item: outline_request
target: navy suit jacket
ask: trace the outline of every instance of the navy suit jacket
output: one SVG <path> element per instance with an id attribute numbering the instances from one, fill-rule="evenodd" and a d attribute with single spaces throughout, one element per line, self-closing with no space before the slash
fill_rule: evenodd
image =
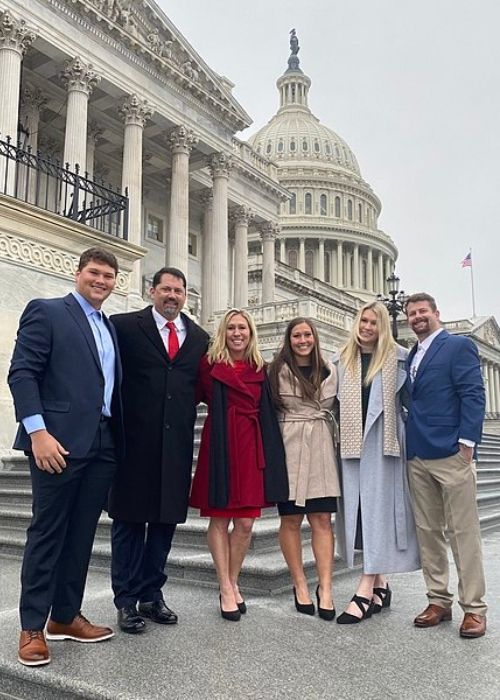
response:
<path id="1" fill-rule="evenodd" d="M 436 459 L 445 458 L 458 452 L 458 438 L 467 439 L 479 443 L 481 439 L 485 407 L 485 394 L 477 348 L 469 338 L 450 334 L 444 330 L 432 342 L 420 363 L 414 382 L 408 378 L 409 408 L 407 423 L 407 455 L 409 459 L 416 456 L 425 459 Z M 415 344 L 407 359 L 408 377 L 411 363 L 417 348 Z"/>
<path id="2" fill-rule="evenodd" d="M 101 416 L 104 391 L 104 378 L 94 337 L 86 316 L 79 303 L 71 293 L 64 298 L 48 299 L 36 299 L 30 302 L 21 316 L 17 339 L 11 363 L 8 380 L 14 400 L 17 421 L 35 414 L 42 414 L 48 431 L 68 450 L 71 458 L 82 458 L 87 455 L 95 438 Z M 104 318 L 115 346 L 115 384 L 112 403 L 112 425 L 115 437 L 117 455 L 120 456 L 123 448 L 123 425 L 120 393 L 121 377 L 121 364 L 114 327 Z M 31 441 L 21 422 L 13 448 L 30 452 Z"/>

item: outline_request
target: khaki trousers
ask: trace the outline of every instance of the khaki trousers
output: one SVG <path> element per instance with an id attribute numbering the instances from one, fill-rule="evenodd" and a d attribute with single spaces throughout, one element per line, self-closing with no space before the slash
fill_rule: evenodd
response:
<path id="1" fill-rule="evenodd" d="M 447 530 L 458 576 L 458 595 L 459 603 L 464 612 L 486 615 L 487 606 L 484 601 L 485 585 L 481 546 L 481 538 L 476 497 L 476 470 L 474 462 L 469 463 L 459 453 L 443 459 L 426 460 L 416 457 L 408 461 L 408 471 L 423 572 L 429 603 L 448 608 L 452 605 L 453 597 L 449 590 L 449 570 L 445 531 Z"/>

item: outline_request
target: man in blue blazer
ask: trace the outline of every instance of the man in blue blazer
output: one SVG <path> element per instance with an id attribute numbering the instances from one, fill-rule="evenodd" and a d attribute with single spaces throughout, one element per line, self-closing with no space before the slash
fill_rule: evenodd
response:
<path id="1" fill-rule="evenodd" d="M 407 321 L 419 340 L 408 356 L 410 404 L 407 425 L 407 447 L 409 476 L 423 570 L 429 605 L 414 621 L 415 626 L 422 628 L 433 626 L 451 618 L 452 595 L 449 590 L 449 571 L 445 534 L 447 530 L 458 576 L 459 603 L 464 613 L 459 635 L 468 639 L 483 636 L 486 630 L 485 584 L 481 548 L 481 538 L 476 497 L 475 447 L 480 442 L 485 409 L 485 395 L 477 348 L 469 338 L 450 334 L 441 327 L 439 312 L 433 297 L 423 292 L 409 296 L 406 305 Z"/>
<path id="2" fill-rule="evenodd" d="M 27 535 L 22 568 L 20 609 L 21 627 L 18 660 L 26 666 L 40 666 L 51 661 L 43 631 L 50 615 L 45 637 L 54 640 L 71 639 L 82 642 L 98 642 L 114 636 L 110 628 L 93 625 L 81 613 L 81 605 L 96 526 L 106 498 L 123 442 L 120 390 L 121 368 L 114 329 L 99 309 L 114 289 L 118 267 L 116 256 L 97 248 L 92 248 L 82 253 L 75 279 L 75 290 L 64 298 L 31 300 L 22 315 L 8 379 L 15 405 L 16 417 L 20 424 L 14 446 L 28 454 L 32 482 L 33 516 Z"/>

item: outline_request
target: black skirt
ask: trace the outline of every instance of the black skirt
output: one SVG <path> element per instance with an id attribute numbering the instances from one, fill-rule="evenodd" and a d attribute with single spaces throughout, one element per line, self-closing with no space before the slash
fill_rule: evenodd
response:
<path id="1" fill-rule="evenodd" d="M 323 497 L 321 498 L 307 499 L 304 507 L 297 506 L 294 501 L 289 501 L 277 504 L 279 516 L 292 515 L 296 515 L 312 513 L 323 513 L 321 512 L 332 513 L 337 512 L 337 497 Z"/>

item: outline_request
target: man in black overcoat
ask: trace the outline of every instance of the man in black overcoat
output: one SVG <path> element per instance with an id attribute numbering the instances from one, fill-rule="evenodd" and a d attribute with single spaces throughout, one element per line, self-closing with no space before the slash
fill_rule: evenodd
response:
<path id="1" fill-rule="evenodd" d="M 164 603 L 162 588 L 167 578 L 164 572 L 176 524 L 186 521 L 192 466 L 195 413 L 195 389 L 199 361 L 207 349 L 209 335 L 181 311 L 186 300 L 186 278 L 177 268 L 164 267 L 155 274 L 150 292 L 153 304 L 140 311 L 116 315 L 111 318 L 117 333 L 123 369 L 122 393 L 125 431 L 125 458 L 120 462 L 110 495 L 109 514 L 112 519 L 112 583 L 120 628 L 125 632 L 136 633 L 145 629 L 145 617 L 162 624 L 175 624 L 178 616 Z"/>

